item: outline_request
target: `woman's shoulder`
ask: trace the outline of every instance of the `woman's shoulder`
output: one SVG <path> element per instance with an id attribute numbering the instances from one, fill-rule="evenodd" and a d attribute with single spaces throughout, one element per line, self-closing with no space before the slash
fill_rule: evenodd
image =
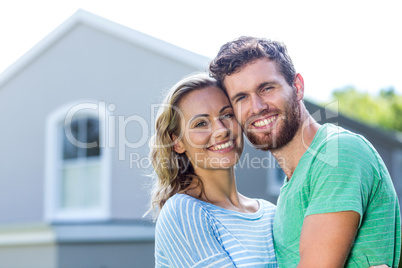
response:
<path id="1" fill-rule="evenodd" d="M 163 223 L 168 223 L 179 226 L 185 229 L 190 227 L 188 226 L 204 226 L 205 222 L 209 223 L 212 221 L 210 212 L 209 211 L 200 200 L 185 194 L 175 194 L 174 196 L 170 197 L 162 208 L 157 220 L 157 227 Z M 164 226 L 167 224 L 163 224 Z"/>
<path id="2" fill-rule="evenodd" d="M 181 215 L 186 214 L 203 213 L 205 210 L 205 208 L 200 200 L 197 199 L 186 194 L 175 194 L 167 200 L 162 209 L 160 215 L 161 216 L 168 213 L 176 215 L 180 214 Z"/>
<path id="3" fill-rule="evenodd" d="M 262 199 L 257 199 L 257 200 L 259 203 L 261 208 L 265 210 L 266 211 L 275 212 L 276 210 L 276 205 L 266 200 Z"/>
<path id="4" fill-rule="evenodd" d="M 197 199 L 193 197 L 186 194 L 182 194 L 178 193 L 168 199 L 164 206 L 178 208 L 176 207 L 187 206 L 190 204 L 194 204 L 201 205 L 201 202 Z"/>

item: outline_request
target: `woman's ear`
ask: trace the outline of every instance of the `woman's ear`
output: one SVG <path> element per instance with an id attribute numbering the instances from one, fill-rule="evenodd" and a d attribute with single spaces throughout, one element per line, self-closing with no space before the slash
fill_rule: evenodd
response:
<path id="1" fill-rule="evenodd" d="M 173 147 L 174 151 L 180 154 L 185 152 L 186 151 L 184 147 L 184 145 L 181 140 L 179 140 L 177 136 L 173 134 L 172 137 L 173 143 Z"/>

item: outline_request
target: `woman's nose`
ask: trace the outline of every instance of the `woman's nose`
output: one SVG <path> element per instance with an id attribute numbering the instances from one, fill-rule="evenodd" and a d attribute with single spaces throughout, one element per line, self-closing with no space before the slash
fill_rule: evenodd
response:
<path id="1" fill-rule="evenodd" d="M 215 140 L 226 138 L 229 134 L 230 132 L 230 126 L 228 126 L 220 119 L 216 119 L 215 121 L 215 125 L 213 133 L 213 135 L 212 135 Z"/>

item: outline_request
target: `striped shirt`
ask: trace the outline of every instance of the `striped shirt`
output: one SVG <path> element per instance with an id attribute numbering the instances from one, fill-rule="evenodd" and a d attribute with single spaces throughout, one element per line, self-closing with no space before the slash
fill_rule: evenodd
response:
<path id="1" fill-rule="evenodd" d="M 184 194 L 176 194 L 168 200 L 162 209 L 156 225 L 155 244 L 155 259 L 156 267 L 220 267 L 277 267 L 276 259 L 273 245 L 272 230 L 274 216 L 276 207 L 272 204 L 266 201 L 258 199 L 259 205 L 258 211 L 254 213 L 242 213 L 229 210 L 204 202 Z"/>
<path id="2" fill-rule="evenodd" d="M 299 241 L 304 218 L 309 215 L 345 211 L 354 211 L 360 214 L 360 222 L 358 232 L 354 244 L 346 261 L 346 267 L 367 267 L 374 265 L 386 264 L 391 267 L 398 267 L 400 253 L 401 239 L 399 202 L 389 174 L 383 161 L 371 144 L 363 137 L 330 124 L 326 124 L 320 127 L 307 151 L 300 160 L 291 179 L 285 183 L 281 190 L 274 225 L 275 249 L 280 267 L 296 267 L 300 260 L 299 253 Z"/>

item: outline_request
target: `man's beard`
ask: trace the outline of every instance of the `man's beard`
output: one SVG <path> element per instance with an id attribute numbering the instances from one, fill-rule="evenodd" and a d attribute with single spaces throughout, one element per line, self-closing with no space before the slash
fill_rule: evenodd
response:
<path id="1" fill-rule="evenodd" d="M 252 131 L 245 131 L 247 137 L 256 149 L 260 149 L 264 151 L 275 150 L 280 149 L 291 141 L 295 135 L 301 124 L 300 111 L 300 106 L 297 100 L 297 96 L 293 92 L 290 102 L 286 102 L 285 111 L 284 115 L 279 115 L 275 124 L 274 129 L 282 123 L 282 127 L 276 135 L 277 136 L 273 136 L 272 131 L 265 133 L 256 133 Z M 264 135 L 261 137 L 257 134 Z M 282 120 L 281 122 L 278 120 Z"/>

